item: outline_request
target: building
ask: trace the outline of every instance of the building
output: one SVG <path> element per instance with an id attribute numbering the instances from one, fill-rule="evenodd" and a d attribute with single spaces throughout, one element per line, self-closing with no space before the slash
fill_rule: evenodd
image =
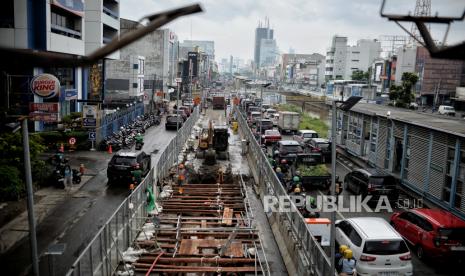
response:
<path id="1" fill-rule="evenodd" d="M 424 104 L 438 106 L 442 104 L 449 104 L 451 99 L 455 94 L 456 88 L 465 86 L 465 62 L 463 61 L 443 59 L 433 59 L 426 48 L 422 47 L 417 47 L 415 67 L 415 70 L 419 77 L 416 87 L 417 97 L 421 99 L 421 103 Z"/>
<path id="2" fill-rule="evenodd" d="M 72 56 L 82 56 L 95 50 L 104 44 L 104 39 L 119 35 L 119 1 L 87 1 L 85 6 L 84 1 L 46 0 L 29 1 L 25 0 L 8 0 L 3 2 L 2 11 L 2 21 L 0 27 L 0 45 L 6 47 L 41 50 L 66 54 Z M 5 83 L 9 84 L 3 94 L 5 108 L 16 114 L 29 114 L 29 103 L 40 103 L 45 102 L 58 105 L 58 112 L 53 115 L 53 119 L 37 121 L 34 128 L 37 131 L 56 127 L 60 119 L 74 111 L 81 111 L 82 105 L 77 100 L 90 98 L 103 99 L 102 82 L 92 89 L 96 93 L 91 93 L 89 78 L 89 68 L 58 68 L 54 67 L 42 68 L 25 66 L 21 69 L 11 68 L 4 64 L 1 69 L 6 73 L 0 76 L 2 88 Z M 32 78 L 40 73 L 48 73 L 58 78 L 61 86 L 59 96 L 49 99 L 42 98 L 33 94 L 29 89 L 29 84 Z M 118 57 L 116 53 L 110 57 Z M 107 27 L 113 30 L 108 32 Z M 101 63 L 97 68 L 101 68 Z"/>
<path id="3" fill-rule="evenodd" d="M 348 112 L 339 112 L 337 119 L 337 144 L 352 155 L 364 161 L 371 166 L 389 172 L 400 179 L 402 187 L 415 193 L 417 197 L 436 203 L 465 219 L 465 125 L 462 120 L 431 114 L 414 112 L 409 110 L 374 104 L 359 103 Z"/>
<path id="4" fill-rule="evenodd" d="M 290 54 L 283 54 L 281 57 L 281 69 L 280 76 L 283 81 L 289 83 L 299 83 L 308 85 L 313 86 L 320 86 L 324 83 L 325 79 L 325 56 L 317 53 L 309 54 Z"/>
<path id="5" fill-rule="evenodd" d="M 277 56 L 279 56 L 278 48 L 277 47 L 276 40 L 274 39 L 261 39 L 260 44 L 260 52 L 259 67 L 264 67 L 275 66 L 277 62 Z"/>
<path id="6" fill-rule="evenodd" d="M 94 1 L 85 1 L 85 24 L 86 28 L 85 37 L 85 54 L 89 54 L 111 41 L 114 37 L 118 37 L 120 28 L 119 15 L 119 0 L 96 0 Z M 119 59 L 119 50 L 106 57 L 110 59 Z M 59 2 L 70 2 L 63 0 Z M 73 2 L 79 2 L 78 0 Z"/>
<path id="7" fill-rule="evenodd" d="M 362 40 L 358 40 L 356 45 L 347 47 L 347 53 L 345 70 L 345 78 L 350 79 L 354 71 L 361 71 L 366 72 L 371 65 L 373 61 L 379 57 L 381 53 L 381 43 L 376 40 L 360 39 Z"/>
<path id="8" fill-rule="evenodd" d="M 200 40 L 184 40 L 181 44 L 180 42 L 180 47 L 184 47 L 190 49 L 191 52 L 195 47 L 198 47 L 200 51 L 204 52 L 207 56 L 208 55 L 211 60 L 215 60 L 215 52 L 214 41 Z"/>
<path id="9" fill-rule="evenodd" d="M 134 42 L 120 50 L 120 59 L 116 60 L 107 60 L 105 66 L 105 75 L 106 79 L 105 96 L 107 102 L 125 100 L 139 100 L 143 98 L 146 102 L 151 100 L 158 101 L 162 100 L 168 90 L 167 86 L 175 84 L 175 79 L 177 76 L 177 37 L 174 32 L 168 29 L 161 29 L 153 32 Z M 141 24 L 132 20 L 122 19 L 120 28 L 122 33 L 136 29 Z"/>
<path id="10" fill-rule="evenodd" d="M 258 68 L 262 62 L 261 60 L 262 56 L 261 52 L 262 48 L 262 39 L 266 39 L 273 40 L 274 31 L 270 28 L 268 19 L 265 19 L 265 23 L 263 26 L 261 22 L 260 21 L 258 26 L 255 30 L 255 34 L 254 55 L 254 63 L 256 68 Z M 269 43 L 264 43 L 267 44 Z"/>
<path id="11" fill-rule="evenodd" d="M 327 50 L 325 76 L 327 80 L 334 79 L 351 79 L 352 73 L 355 71 L 368 71 L 375 59 L 379 58 L 381 51 L 381 43 L 376 40 L 372 40 L 364 39 L 358 40 L 356 45 L 352 46 L 347 46 L 347 37 L 333 36 L 331 47 Z"/>
<path id="12" fill-rule="evenodd" d="M 325 76 L 326 80 L 337 79 L 343 79 L 345 75 L 346 69 L 347 45 L 347 37 L 333 36 L 331 47 L 327 50 L 326 57 Z"/>
<path id="13" fill-rule="evenodd" d="M 416 67 L 416 63 L 417 47 L 413 45 L 414 46 L 410 45 L 411 46 L 405 46 L 397 48 L 395 52 L 395 56 L 397 57 L 395 77 L 395 84 L 399 85 L 401 84 L 401 80 L 403 73 L 408 72 L 415 72 Z"/>

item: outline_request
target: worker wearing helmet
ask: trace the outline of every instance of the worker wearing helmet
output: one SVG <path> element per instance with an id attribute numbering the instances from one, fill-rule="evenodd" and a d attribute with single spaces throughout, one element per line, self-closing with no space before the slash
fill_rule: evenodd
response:
<path id="1" fill-rule="evenodd" d="M 356 261 L 353 257 L 353 253 L 351 249 L 346 249 L 343 254 L 343 257 L 339 262 L 341 269 L 341 273 L 338 275 L 343 276 L 354 275 L 356 265 Z"/>
<path id="2" fill-rule="evenodd" d="M 143 143 L 144 138 L 142 134 L 140 132 L 138 133 L 137 134 L 135 138 L 136 143 Z"/>
<path id="3" fill-rule="evenodd" d="M 339 264 L 341 259 L 343 258 L 344 251 L 350 248 L 346 245 L 343 244 L 339 246 L 339 250 L 335 255 L 335 262 L 337 271 L 340 272 L 342 268 Z"/>
<path id="4" fill-rule="evenodd" d="M 288 172 L 289 166 L 287 163 L 287 160 L 285 159 L 281 159 L 280 162 L 280 166 L 283 173 L 286 174 Z"/>

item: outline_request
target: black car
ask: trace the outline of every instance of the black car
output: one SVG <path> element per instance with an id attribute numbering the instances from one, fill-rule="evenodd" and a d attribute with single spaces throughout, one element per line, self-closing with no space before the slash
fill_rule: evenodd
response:
<path id="1" fill-rule="evenodd" d="M 108 164 L 107 173 L 108 182 L 110 183 L 119 180 L 123 180 L 127 181 L 131 180 L 132 175 L 131 173 L 135 168 L 138 163 L 143 176 L 147 175 L 151 168 L 151 160 L 150 155 L 148 155 L 143 151 L 139 151 L 137 152 L 119 152 L 114 155 Z"/>
<path id="2" fill-rule="evenodd" d="M 184 121 L 182 117 L 179 115 L 170 115 L 166 117 L 165 129 L 167 130 L 171 129 L 173 130 L 177 130 L 177 128 L 181 128 L 182 125 Z"/>
<path id="3" fill-rule="evenodd" d="M 290 164 L 294 161 L 297 156 L 297 154 L 303 153 L 304 151 L 302 147 L 297 141 L 291 140 L 281 140 L 283 141 L 278 141 L 273 147 L 273 158 L 278 160 L 279 164 L 284 158 L 286 160 L 288 164 Z"/>
<path id="4" fill-rule="evenodd" d="M 307 145 L 311 152 L 316 152 L 321 153 L 323 163 L 327 163 L 331 162 L 331 143 L 328 139 L 320 138 L 311 138 L 307 144 Z"/>
<path id="5" fill-rule="evenodd" d="M 261 134 L 264 134 L 266 130 L 274 129 L 273 128 L 273 121 L 272 121 L 268 119 L 260 119 L 262 120 L 258 120 L 256 124 L 258 132 L 260 129 L 260 124 L 261 126 Z"/>
<path id="6" fill-rule="evenodd" d="M 372 196 L 372 200 L 377 200 L 381 196 L 387 196 L 390 201 L 396 201 L 398 198 L 397 182 L 395 178 L 387 173 L 383 171 L 375 169 L 357 169 L 345 175 L 344 182 L 344 189 L 351 190 L 354 194 L 358 195 L 362 195 L 364 197 L 370 195 Z"/>

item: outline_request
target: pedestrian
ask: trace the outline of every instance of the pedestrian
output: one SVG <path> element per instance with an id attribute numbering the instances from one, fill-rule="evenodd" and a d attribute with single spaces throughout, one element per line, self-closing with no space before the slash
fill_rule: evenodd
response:
<path id="1" fill-rule="evenodd" d="M 339 265 L 340 261 L 343 257 L 343 254 L 345 250 L 349 249 L 350 248 L 346 245 L 341 245 L 340 244 L 338 253 L 335 254 L 335 258 L 336 270 L 339 272 L 341 272 L 342 267 Z"/>
<path id="2" fill-rule="evenodd" d="M 71 167 L 67 164 L 66 164 L 63 171 L 64 173 L 64 188 L 68 193 L 71 189 L 72 185 L 72 171 Z"/>
<path id="3" fill-rule="evenodd" d="M 136 184 L 137 185 L 141 183 L 142 179 L 142 170 L 140 169 L 140 165 L 137 163 L 135 166 L 135 171 L 134 169 L 131 173 L 133 177 L 133 179 Z"/>

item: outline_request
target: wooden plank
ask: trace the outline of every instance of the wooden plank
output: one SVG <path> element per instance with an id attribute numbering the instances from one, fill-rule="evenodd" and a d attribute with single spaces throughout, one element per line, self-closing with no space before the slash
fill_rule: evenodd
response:
<path id="1" fill-rule="evenodd" d="M 206 220 L 201 220 L 201 228 L 207 228 L 207 224 Z"/>
<path id="2" fill-rule="evenodd" d="M 179 252 L 180 255 L 188 255 L 197 254 L 198 252 L 197 240 L 185 239 L 183 239 L 182 238 L 180 247 Z"/>
<path id="3" fill-rule="evenodd" d="M 232 221 L 233 213 L 234 209 L 230 208 L 225 208 L 223 214 L 223 218 L 222 223 L 227 225 L 230 226 L 232 225 Z"/>

